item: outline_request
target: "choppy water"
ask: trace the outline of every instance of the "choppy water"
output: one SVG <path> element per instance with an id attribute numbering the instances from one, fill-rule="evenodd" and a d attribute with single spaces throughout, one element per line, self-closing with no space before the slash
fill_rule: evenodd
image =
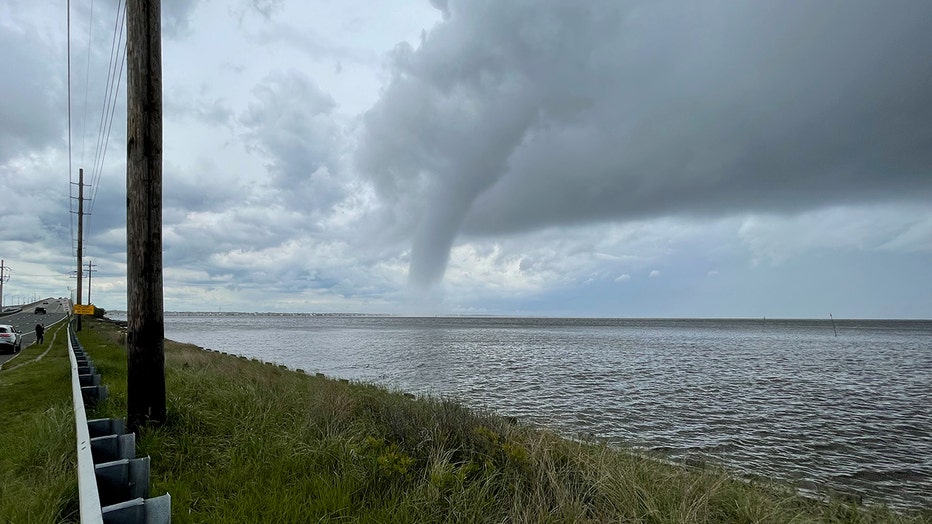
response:
<path id="1" fill-rule="evenodd" d="M 932 507 L 932 321 L 837 321 L 837 337 L 829 321 L 541 319 L 519 318 L 409 318 L 368 316 L 248 315 L 167 315 L 166 338 L 342 378 L 379 383 L 406 391 L 447 396 L 571 435 L 584 435 L 665 453 L 672 458 L 715 461 L 738 473 L 776 478 L 862 496 L 866 501 L 885 502 L 897 507 Z"/>

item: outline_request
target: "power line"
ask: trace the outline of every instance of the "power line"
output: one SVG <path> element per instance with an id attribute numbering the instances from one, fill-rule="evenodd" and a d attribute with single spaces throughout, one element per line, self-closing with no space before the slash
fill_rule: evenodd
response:
<path id="1" fill-rule="evenodd" d="M 81 203 L 88 203 L 88 210 L 83 215 L 90 217 L 104 167 L 113 125 L 125 62 L 126 47 L 124 42 L 125 16 L 125 0 L 117 2 L 112 34 L 110 55 L 100 116 L 92 168 L 88 170 L 90 175 L 90 184 L 85 184 L 92 189 L 90 198 L 84 198 Z M 89 19 L 86 71 L 84 117 L 83 122 L 81 163 L 85 160 L 86 146 L 87 102 L 89 95 L 90 63 L 94 18 L 94 4 L 92 0 Z M 71 120 L 71 100 L 72 96 L 70 86 L 71 79 L 70 56 L 70 0 L 68 0 L 69 6 L 68 22 L 69 26 L 68 34 L 69 60 L 68 78 L 69 88 L 69 152 L 70 212 L 75 215 L 74 204 L 73 152 L 71 150 L 72 125 Z M 84 227 L 76 234 L 85 238 L 76 238 L 74 219 L 70 222 L 73 250 L 80 243 L 86 244 L 90 227 Z M 88 219 L 84 226 L 90 226 Z"/>
<path id="2" fill-rule="evenodd" d="M 122 63 L 125 57 L 118 51 L 121 47 L 125 50 L 123 39 L 125 16 L 122 17 L 124 2 L 118 2 L 112 37 L 110 57 L 108 63 L 108 72 L 102 110 L 98 130 L 98 137 L 94 162 L 91 172 L 92 186 L 94 185 L 94 180 L 103 166 L 101 159 L 107 142 L 104 138 L 105 129 L 107 128 L 116 104 L 115 88 L 114 84 L 122 80 L 122 74 L 115 74 L 118 61 Z M 119 69 L 122 73 L 122 64 Z"/>
<path id="3" fill-rule="evenodd" d="M 92 215 L 97 192 L 105 161 L 110 139 L 117 101 L 119 96 L 119 91 L 122 84 L 123 71 L 125 67 L 126 49 L 125 41 L 120 47 L 119 60 L 120 68 L 116 75 L 116 84 L 111 103 L 107 131 L 103 143 L 104 144 L 99 167 L 92 175 L 91 186 L 92 190 L 88 215 Z M 121 33 L 119 42 L 123 42 L 123 25 L 121 24 L 120 31 Z"/>
<path id="4" fill-rule="evenodd" d="M 88 200 L 89 208 L 85 214 L 88 218 L 83 241 L 86 247 L 90 228 L 90 224 L 97 193 L 105 164 L 120 88 L 122 84 L 123 72 L 125 66 L 126 46 L 124 39 L 125 29 L 125 2 L 118 2 L 111 49 L 111 59 L 108 70 L 108 88 L 109 94 L 105 99 L 101 123 L 105 123 L 106 131 L 105 135 L 102 126 L 99 138 L 99 160 L 95 158 L 95 166 L 91 173 L 91 196 Z M 115 70 L 119 63 L 119 71 Z"/>
<path id="5" fill-rule="evenodd" d="M 67 52 L 67 107 L 68 115 L 67 119 L 68 131 L 68 165 L 69 183 L 73 181 L 72 168 L 72 127 L 71 94 L 71 59 L 70 16 L 71 8 L 70 10 L 71 1 L 67 0 L 67 7 L 66 22 L 67 28 L 66 32 L 67 36 L 67 42 L 66 46 Z M 74 232 L 72 228 L 72 242 L 74 239 Z"/>
<path id="6" fill-rule="evenodd" d="M 81 160 L 81 164 L 84 165 L 85 151 L 87 113 L 90 71 L 91 44 L 92 43 L 94 1 L 91 0 L 88 22 L 88 36 L 86 62 L 85 83 L 85 88 L 84 107 L 82 123 L 82 137 Z"/>

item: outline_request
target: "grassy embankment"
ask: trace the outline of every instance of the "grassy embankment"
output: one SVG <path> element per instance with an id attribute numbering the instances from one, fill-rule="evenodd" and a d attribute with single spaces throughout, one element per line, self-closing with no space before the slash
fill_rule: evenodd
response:
<path id="1" fill-rule="evenodd" d="M 71 396 L 70 364 L 67 351 L 67 332 L 65 322 L 48 329 L 43 346 L 33 345 L 23 349 L 20 355 L 5 364 L 0 372 L 0 523 L 78 522 L 74 418 Z"/>
<path id="2" fill-rule="evenodd" d="M 166 377 L 168 393 L 168 423 L 163 427 L 142 432 L 139 453 L 152 456 L 152 494 L 172 493 L 173 522 L 313 522 L 318 521 L 419 522 L 932 522 L 929 515 L 904 517 L 881 508 L 863 509 L 840 502 L 821 503 L 796 496 L 787 487 L 745 484 L 716 469 L 688 470 L 598 445 L 574 443 L 547 432 L 509 423 L 506 419 L 438 399 L 415 399 L 379 388 L 293 372 L 279 367 L 166 341 Z M 100 408 L 99 416 L 123 416 L 125 409 L 125 355 L 121 335 L 112 323 L 87 322 L 81 338 L 110 389 L 110 400 Z M 56 490 L 67 495 L 72 486 Z"/>

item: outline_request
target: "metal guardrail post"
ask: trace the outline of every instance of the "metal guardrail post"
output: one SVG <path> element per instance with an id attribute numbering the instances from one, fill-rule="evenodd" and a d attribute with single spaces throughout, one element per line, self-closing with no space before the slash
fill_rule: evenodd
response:
<path id="1" fill-rule="evenodd" d="M 107 387 L 100 384 L 100 378 L 69 325 L 68 347 L 72 373 L 72 390 L 76 425 L 80 521 L 85 524 L 168 524 L 171 520 L 171 500 L 169 494 L 148 499 L 150 457 L 135 458 L 135 434 L 124 434 L 126 424 L 120 419 L 98 419 L 87 421 L 85 405 L 103 401 L 107 396 Z"/>
<path id="2" fill-rule="evenodd" d="M 78 373 L 78 366 L 74 351 L 71 336 L 68 340 L 69 358 L 71 363 L 72 389 L 76 429 L 78 464 L 77 468 L 79 493 L 80 521 L 84 524 L 103 524 L 103 520 L 94 467 L 83 396 Z"/>

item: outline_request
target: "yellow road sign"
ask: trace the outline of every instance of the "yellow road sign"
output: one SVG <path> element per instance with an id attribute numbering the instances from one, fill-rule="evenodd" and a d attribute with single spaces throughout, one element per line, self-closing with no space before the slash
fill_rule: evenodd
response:
<path id="1" fill-rule="evenodd" d="M 85 315 L 94 315 L 95 310 L 95 306 L 91 304 L 85 305 L 75 304 L 73 307 L 74 314 Z"/>

